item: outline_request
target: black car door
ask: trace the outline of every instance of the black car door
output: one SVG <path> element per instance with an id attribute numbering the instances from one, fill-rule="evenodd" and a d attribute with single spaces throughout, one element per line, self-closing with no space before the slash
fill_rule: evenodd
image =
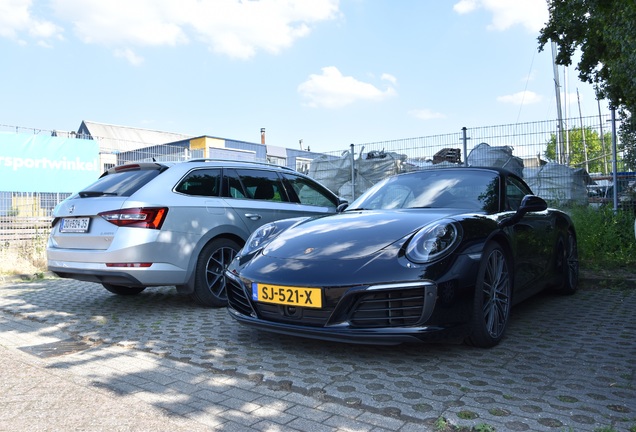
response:
<path id="1" fill-rule="evenodd" d="M 556 232 L 548 210 L 540 212 L 527 212 L 522 219 L 512 226 L 513 238 L 515 253 L 515 284 L 516 296 L 523 298 L 532 294 L 541 288 L 539 283 L 548 269 L 555 241 L 554 237 Z M 524 196 L 533 193 L 526 185 L 513 177 L 509 177 L 506 182 L 506 199 L 509 210 L 516 211 L 519 207 Z"/>

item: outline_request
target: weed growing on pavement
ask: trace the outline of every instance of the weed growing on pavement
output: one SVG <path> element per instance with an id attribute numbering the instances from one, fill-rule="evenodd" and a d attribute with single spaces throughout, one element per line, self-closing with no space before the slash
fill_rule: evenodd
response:
<path id="1" fill-rule="evenodd" d="M 483 424 L 483 423 L 475 426 L 474 430 L 476 431 L 474 432 L 495 432 L 495 428 L 492 426 L 487 424 Z"/>
<path id="2" fill-rule="evenodd" d="M 437 419 L 434 426 L 436 431 L 443 431 L 447 429 L 449 427 L 449 423 L 448 422 L 445 418 L 441 417 Z"/>
<path id="3" fill-rule="evenodd" d="M 567 403 L 573 403 L 578 402 L 578 399 L 571 396 L 561 395 L 556 398 L 559 400 L 559 401 Z"/>
<path id="4" fill-rule="evenodd" d="M 504 409 L 500 408 L 493 408 L 489 409 L 489 411 L 490 414 L 496 416 L 506 416 L 510 414 L 510 412 Z"/>
<path id="5" fill-rule="evenodd" d="M 467 420 L 471 420 L 477 418 L 478 416 L 477 414 L 471 411 L 460 411 L 457 415 L 460 419 Z"/>
<path id="6" fill-rule="evenodd" d="M 497 430 L 495 428 L 485 423 L 481 423 L 472 428 L 468 427 L 460 426 L 455 426 L 451 424 L 448 420 L 443 417 L 439 417 L 436 421 L 434 425 L 434 430 L 437 432 L 494 432 Z"/>

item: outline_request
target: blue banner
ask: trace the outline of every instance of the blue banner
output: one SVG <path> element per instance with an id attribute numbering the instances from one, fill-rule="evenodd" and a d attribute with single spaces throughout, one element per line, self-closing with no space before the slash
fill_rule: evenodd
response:
<path id="1" fill-rule="evenodd" d="M 66 193 L 77 192 L 97 179 L 101 173 L 99 158 L 99 146 L 96 141 L 83 139 L 24 134 L 6 133 L 0 133 L 0 191 L 11 192 L 62 192 Z"/>

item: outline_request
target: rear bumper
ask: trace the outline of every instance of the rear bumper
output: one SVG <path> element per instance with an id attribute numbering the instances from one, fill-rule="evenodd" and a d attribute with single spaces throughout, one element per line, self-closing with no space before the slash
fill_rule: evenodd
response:
<path id="1" fill-rule="evenodd" d="M 103 283 L 133 287 L 142 286 L 147 286 L 136 278 L 126 273 L 120 272 L 104 272 L 84 271 L 75 269 L 71 270 L 67 268 L 62 268 L 48 265 L 48 270 L 55 274 L 58 277 L 90 282 Z"/>
<path id="2" fill-rule="evenodd" d="M 187 272 L 173 265 L 164 263 L 153 263 L 149 268 L 121 268 L 117 267 L 109 268 L 103 263 L 72 262 L 52 260 L 48 260 L 48 270 L 60 277 L 74 279 L 84 281 L 134 287 L 149 286 L 181 285 L 186 283 L 187 277 Z"/>

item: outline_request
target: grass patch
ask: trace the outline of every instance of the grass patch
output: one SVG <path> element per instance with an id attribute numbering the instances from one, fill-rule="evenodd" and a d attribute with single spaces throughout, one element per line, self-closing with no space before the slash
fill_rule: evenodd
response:
<path id="1" fill-rule="evenodd" d="M 30 242 L 8 243 L 0 245 L 0 275 L 40 275 L 47 271 L 46 248 L 46 237 L 42 237 Z"/>
<path id="2" fill-rule="evenodd" d="M 446 418 L 441 417 L 437 419 L 434 425 L 434 430 L 437 432 L 496 432 L 495 428 L 485 423 L 481 423 L 473 427 L 459 426 L 455 426 L 450 423 Z"/>
<path id="3" fill-rule="evenodd" d="M 615 268 L 622 268 L 633 267 L 636 263 L 636 244 L 634 228 L 635 213 L 631 210 L 625 211 L 619 209 L 616 213 L 609 207 L 594 208 L 588 206 L 569 209 L 568 212 L 572 218 L 576 229 L 581 267 L 592 270 Z"/>

